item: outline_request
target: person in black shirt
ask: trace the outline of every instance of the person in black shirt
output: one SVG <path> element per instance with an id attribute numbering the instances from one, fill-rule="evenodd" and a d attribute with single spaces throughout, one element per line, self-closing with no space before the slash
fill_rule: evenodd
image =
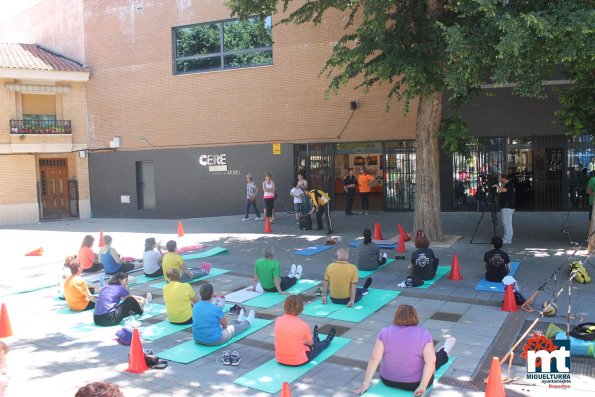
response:
<path id="1" fill-rule="evenodd" d="M 350 168 L 347 175 L 345 176 L 343 181 L 344 185 L 344 189 L 346 194 L 345 201 L 345 215 L 353 215 L 352 210 L 354 199 L 356 192 L 357 183 L 357 179 L 354 175 L 354 172 L 352 168 Z"/>
<path id="2" fill-rule="evenodd" d="M 515 189 L 514 185 L 510 179 L 509 175 L 501 174 L 499 178 L 500 185 L 493 185 L 492 187 L 496 188 L 500 193 L 500 197 L 501 218 L 504 229 L 503 243 L 508 244 L 512 243 L 513 233 L 512 217 L 515 210 Z"/>
<path id="3" fill-rule="evenodd" d="M 510 259 L 508 254 L 501 250 L 503 243 L 502 239 L 495 235 L 491 240 L 492 249 L 484 254 L 484 262 L 486 271 L 485 276 L 486 280 L 492 282 L 501 282 L 506 275 L 510 272 Z"/>
<path id="4" fill-rule="evenodd" d="M 411 255 L 411 263 L 409 267 L 413 277 L 423 280 L 432 280 L 435 276 L 439 261 L 435 256 L 433 250 L 429 249 L 430 243 L 429 239 L 424 235 L 419 236 L 415 241 L 415 247 L 418 249 Z"/>

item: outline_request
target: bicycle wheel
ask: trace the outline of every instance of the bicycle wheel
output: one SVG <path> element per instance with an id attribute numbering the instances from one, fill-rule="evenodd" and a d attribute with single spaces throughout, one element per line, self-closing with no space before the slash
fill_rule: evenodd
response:
<path id="1" fill-rule="evenodd" d="M 284 204 L 284 208 L 286 212 L 290 214 L 294 214 L 295 213 L 294 206 L 293 197 L 290 196 L 285 202 Z"/>

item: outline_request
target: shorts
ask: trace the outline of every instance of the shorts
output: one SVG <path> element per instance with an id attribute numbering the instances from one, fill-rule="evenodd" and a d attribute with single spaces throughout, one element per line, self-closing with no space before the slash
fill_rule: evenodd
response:
<path id="1" fill-rule="evenodd" d="M 297 212 L 301 212 L 302 204 L 303 203 L 294 203 L 293 205 L 294 207 L 294 211 Z"/>

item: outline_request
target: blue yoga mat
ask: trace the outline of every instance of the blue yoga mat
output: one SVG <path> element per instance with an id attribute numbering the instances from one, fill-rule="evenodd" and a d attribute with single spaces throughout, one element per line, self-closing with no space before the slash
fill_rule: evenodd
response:
<path id="1" fill-rule="evenodd" d="M 501 282 L 490 282 L 483 278 L 478 282 L 474 290 L 483 291 L 497 292 L 504 293 L 505 291 L 505 285 Z M 508 275 L 514 276 L 520 265 L 520 262 L 510 262 L 510 266 L 511 270 Z"/>
<path id="2" fill-rule="evenodd" d="M 296 250 L 292 253 L 296 255 L 311 256 L 321 252 L 334 248 L 334 245 L 315 245 L 317 246 L 308 247 L 303 249 L 297 250 Z"/>
<path id="3" fill-rule="evenodd" d="M 376 243 L 377 246 L 382 249 L 396 249 L 397 247 L 397 243 Z M 364 240 L 354 240 L 349 243 L 349 245 L 350 247 L 355 248 Z"/>

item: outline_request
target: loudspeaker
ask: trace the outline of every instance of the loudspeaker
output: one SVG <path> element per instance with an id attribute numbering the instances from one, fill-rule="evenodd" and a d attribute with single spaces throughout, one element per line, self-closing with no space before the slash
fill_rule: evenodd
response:
<path id="1" fill-rule="evenodd" d="M 359 107 L 358 106 L 356 101 L 351 101 L 350 104 L 350 108 L 351 110 L 355 110 Z"/>

